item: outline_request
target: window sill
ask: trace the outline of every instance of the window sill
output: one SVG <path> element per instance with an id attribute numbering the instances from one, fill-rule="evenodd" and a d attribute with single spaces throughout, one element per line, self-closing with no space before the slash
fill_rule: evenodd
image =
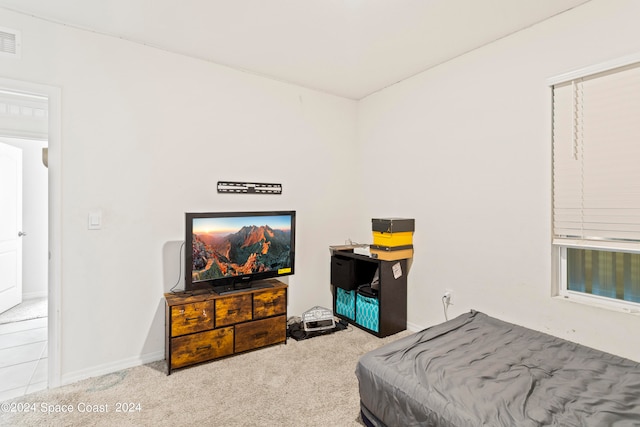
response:
<path id="1" fill-rule="evenodd" d="M 570 302 L 608 310 L 638 316 L 640 316 L 640 304 L 634 303 L 620 302 L 595 296 L 590 296 L 582 295 L 571 292 L 567 292 L 551 297 L 555 300 L 558 300 Z"/>

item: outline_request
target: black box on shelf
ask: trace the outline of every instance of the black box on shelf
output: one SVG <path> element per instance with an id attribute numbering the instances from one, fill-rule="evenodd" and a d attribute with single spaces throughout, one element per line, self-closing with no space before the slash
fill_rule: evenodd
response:
<path id="1" fill-rule="evenodd" d="M 415 219 L 401 218 L 373 218 L 372 221 L 372 231 L 386 233 L 413 232 L 415 228 Z"/>
<path id="2" fill-rule="evenodd" d="M 336 256 L 331 256 L 331 284 L 337 287 L 347 290 L 353 290 L 357 288 L 355 277 L 355 263 L 353 259 Z"/>

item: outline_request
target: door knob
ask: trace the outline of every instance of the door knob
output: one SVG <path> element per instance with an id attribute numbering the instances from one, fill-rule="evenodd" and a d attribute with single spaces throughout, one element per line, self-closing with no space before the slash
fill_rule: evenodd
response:
<path id="1" fill-rule="evenodd" d="M 25 232 L 19 231 L 18 233 L 18 237 L 22 237 L 27 235 L 27 233 Z"/>

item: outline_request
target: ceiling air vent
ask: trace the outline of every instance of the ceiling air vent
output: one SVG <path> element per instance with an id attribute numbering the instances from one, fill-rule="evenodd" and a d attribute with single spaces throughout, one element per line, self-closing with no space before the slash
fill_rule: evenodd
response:
<path id="1" fill-rule="evenodd" d="M 18 57 L 20 53 L 20 34 L 18 31 L 0 27 L 0 55 L 5 56 L 11 56 Z"/>

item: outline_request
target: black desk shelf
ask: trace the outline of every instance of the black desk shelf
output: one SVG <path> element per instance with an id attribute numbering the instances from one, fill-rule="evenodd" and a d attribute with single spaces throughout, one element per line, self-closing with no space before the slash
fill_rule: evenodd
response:
<path id="1" fill-rule="evenodd" d="M 379 337 L 385 337 L 406 330 L 407 314 L 407 259 L 391 261 L 381 260 L 364 255 L 356 254 L 350 251 L 333 251 L 331 262 L 331 280 L 333 295 L 333 310 L 335 316 Z M 374 302 L 377 298 L 377 331 L 368 322 L 346 316 L 336 306 L 339 291 L 342 295 L 346 293 L 357 294 L 359 286 L 370 286 L 377 269 L 379 273 L 379 283 L 376 296 L 372 298 L 368 295 L 361 294 L 360 302 Z M 355 302 L 357 311 L 357 297 Z"/>

